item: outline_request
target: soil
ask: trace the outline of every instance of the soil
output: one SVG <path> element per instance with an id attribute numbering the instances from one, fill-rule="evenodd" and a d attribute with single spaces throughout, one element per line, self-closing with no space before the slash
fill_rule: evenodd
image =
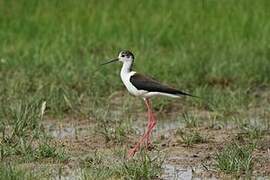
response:
<path id="1" fill-rule="evenodd" d="M 196 128 L 187 128 L 178 121 L 165 120 L 161 118 L 153 135 L 154 142 L 154 149 L 158 149 L 166 154 L 166 157 L 163 166 L 163 173 L 160 179 L 189 179 L 198 177 L 209 178 L 229 178 L 236 175 L 229 175 L 217 171 L 215 164 L 215 158 L 216 153 L 222 150 L 225 145 L 237 140 L 240 143 L 248 143 L 246 139 L 239 139 L 239 134 L 241 134 L 238 128 L 231 126 L 222 127 L 218 126 L 208 126 L 204 125 Z M 96 151 L 113 151 L 115 148 L 120 147 L 128 148 L 135 144 L 140 135 L 144 130 L 145 122 L 143 123 L 134 122 L 134 123 L 139 131 L 127 137 L 123 143 L 107 142 L 104 137 L 98 134 L 93 131 L 96 125 L 92 120 L 85 120 L 75 121 L 68 119 L 60 121 L 46 121 L 45 125 L 48 131 L 54 138 L 54 142 L 60 146 L 62 146 L 72 158 L 64 165 L 60 165 L 62 176 L 76 176 L 78 165 L 78 159 Z M 253 154 L 253 177 L 270 177 L 270 133 L 266 133 L 259 141 L 258 145 Z M 181 137 L 176 132 L 180 129 L 183 131 L 195 131 L 205 138 L 204 142 L 194 144 L 189 146 L 184 143 Z M 208 113 L 203 111 L 200 115 L 202 116 L 208 116 Z M 142 113 L 139 116 L 143 119 L 146 115 Z"/>

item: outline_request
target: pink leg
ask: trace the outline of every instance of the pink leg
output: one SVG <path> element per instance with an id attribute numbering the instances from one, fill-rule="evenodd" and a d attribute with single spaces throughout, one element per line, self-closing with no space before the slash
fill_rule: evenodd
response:
<path id="1" fill-rule="evenodd" d="M 156 119 L 151 109 L 151 104 L 149 100 L 150 99 L 145 99 L 145 103 L 148 109 L 148 123 L 147 130 L 139 141 L 133 148 L 129 150 L 128 155 L 128 157 L 132 157 L 139 149 L 141 146 L 145 141 L 146 139 L 147 146 L 150 142 L 150 137 L 154 127 L 155 127 L 156 123 Z"/>
<path id="2" fill-rule="evenodd" d="M 147 129 L 144 135 L 144 137 L 147 133 L 148 132 L 149 134 L 149 129 L 151 129 L 152 123 L 152 118 L 151 105 L 149 100 L 147 99 L 145 99 L 145 103 L 148 111 L 147 110 L 147 114 L 148 120 Z M 146 146 L 147 146 L 152 143 L 151 142 L 149 135 L 146 140 Z"/>
<path id="3" fill-rule="evenodd" d="M 148 134 L 147 135 L 147 144 L 151 144 L 148 142 L 150 142 L 150 138 L 153 130 L 156 124 L 156 120 L 155 116 L 153 112 L 152 111 L 150 115 L 151 121 Z"/>
<path id="4" fill-rule="evenodd" d="M 151 144 L 151 139 L 150 141 L 151 134 L 156 123 L 155 117 L 153 111 L 152 113 L 152 108 L 151 103 L 149 99 L 145 99 L 145 103 L 148 109 L 148 121 L 147 132 L 145 134 L 146 142 L 146 146 L 147 146 Z"/>

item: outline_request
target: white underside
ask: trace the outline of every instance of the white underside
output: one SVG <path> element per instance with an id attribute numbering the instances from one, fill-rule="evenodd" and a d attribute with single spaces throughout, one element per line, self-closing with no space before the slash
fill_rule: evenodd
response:
<path id="1" fill-rule="evenodd" d="M 121 72 L 121 77 L 122 81 L 129 92 L 130 93 L 135 96 L 138 96 L 144 98 L 149 98 L 155 96 L 166 96 L 174 98 L 178 98 L 181 96 L 166 93 L 156 92 L 150 92 L 143 90 L 138 90 L 135 86 L 134 87 L 130 81 L 130 77 L 136 73 L 135 71 L 127 72 L 122 69 Z"/>
<path id="2" fill-rule="evenodd" d="M 178 98 L 181 96 L 166 93 L 156 92 L 147 92 L 147 93 L 142 96 L 142 97 L 147 98 L 149 98 L 155 96 L 165 96 L 174 98 Z"/>

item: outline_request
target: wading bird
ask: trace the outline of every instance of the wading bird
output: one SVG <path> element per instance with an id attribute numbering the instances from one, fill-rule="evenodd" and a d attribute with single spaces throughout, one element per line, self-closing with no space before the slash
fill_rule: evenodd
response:
<path id="1" fill-rule="evenodd" d="M 137 152 L 144 143 L 145 143 L 147 147 L 150 143 L 150 137 L 153 130 L 156 124 L 156 118 L 152 110 L 151 101 L 150 103 L 150 98 L 154 96 L 166 96 L 170 97 L 177 98 L 181 96 L 188 96 L 197 97 L 190 94 L 181 91 L 163 84 L 153 79 L 146 76 L 140 74 L 132 70 L 133 63 L 135 58 L 132 52 L 126 50 L 120 52 L 117 58 L 111 60 L 100 65 L 103 65 L 119 61 L 123 63 L 120 74 L 122 81 L 129 92 L 130 93 L 135 96 L 142 97 L 145 103 L 148 110 L 148 121 L 147 130 L 141 138 L 135 145 L 133 148 L 128 151 L 128 156 L 131 157 Z"/>

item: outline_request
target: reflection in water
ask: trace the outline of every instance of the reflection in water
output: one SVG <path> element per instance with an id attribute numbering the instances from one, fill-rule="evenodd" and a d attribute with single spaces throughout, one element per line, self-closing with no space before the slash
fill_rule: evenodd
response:
<path id="1" fill-rule="evenodd" d="M 156 137 L 160 135 L 166 136 L 170 136 L 173 131 L 170 131 L 180 128 L 182 128 L 186 125 L 182 122 L 184 121 L 174 120 L 159 120 L 153 132 L 153 136 Z M 143 134 L 146 129 L 146 125 L 145 124 L 147 121 L 143 124 L 142 121 L 137 121 L 139 122 L 134 122 L 133 128 L 134 127 L 140 134 Z"/>
<path id="2" fill-rule="evenodd" d="M 184 169 L 180 167 L 170 164 L 164 164 L 163 166 L 164 172 L 162 176 L 162 179 L 167 180 L 191 180 L 192 178 L 192 169 L 190 168 Z"/>

